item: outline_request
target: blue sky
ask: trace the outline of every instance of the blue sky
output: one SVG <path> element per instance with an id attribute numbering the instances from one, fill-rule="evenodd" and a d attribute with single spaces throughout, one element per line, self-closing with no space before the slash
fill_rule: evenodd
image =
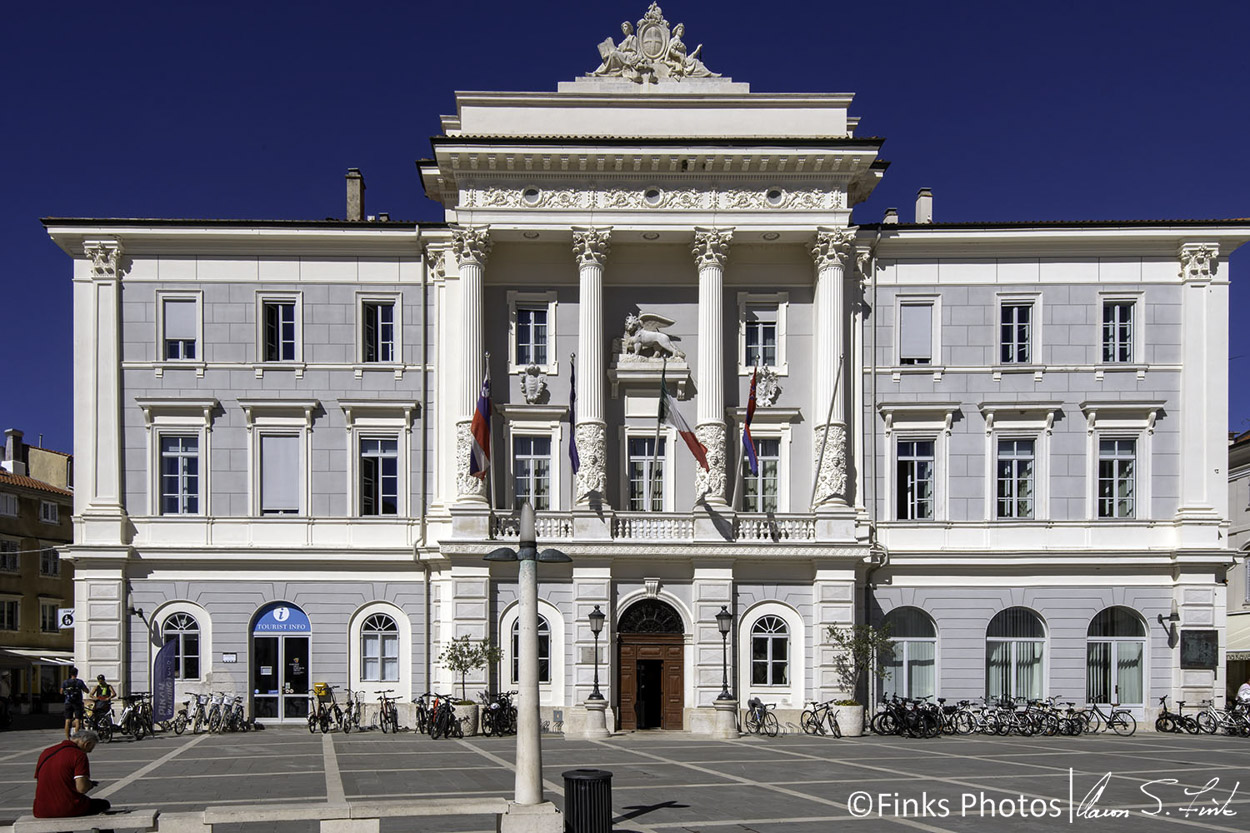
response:
<path id="1" fill-rule="evenodd" d="M 70 260 L 49 241 L 37 219 L 47 216 L 319 219 L 343 216 L 343 172 L 359 166 L 367 177 L 367 210 L 413 220 L 441 220 L 438 207 L 423 196 L 413 161 L 427 156 L 440 114 L 454 112 L 454 90 L 547 90 L 597 66 L 596 44 L 644 14 L 647 0 L 602 2 L 458 3 L 181 2 L 92 4 L 72 2 L 7 7 L 0 37 L 0 79 L 6 116 L 0 140 L 6 167 L 0 178 L 0 428 L 17 427 L 50 447 L 72 451 Z M 685 22 L 689 47 L 703 42 L 706 65 L 760 91 L 858 93 L 851 112 L 862 118 L 858 135 L 886 137 L 883 155 L 893 165 L 872 199 L 856 209 L 856 221 L 875 222 L 892 205 L 908 220 L 918 187 L 933 187 L 937 221 L 1221 218 L 1250 216 L 1250 57 L 1250 2 L 892 2 L 887 4 L 672 0 L 661 4 L 670 23 Z M 1230 428 L 1250 429 L 1250 328 L 1235 324 L 1250 304 L 1249 245 L 1223 265 L 1233 274 Z"/>

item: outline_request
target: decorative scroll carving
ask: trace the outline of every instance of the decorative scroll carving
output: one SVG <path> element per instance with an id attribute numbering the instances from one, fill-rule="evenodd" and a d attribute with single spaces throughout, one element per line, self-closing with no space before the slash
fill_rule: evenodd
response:
<path id="1" fill-rule="evenodd" d="M 849 265 L 851 256 L 854 250 L 855 229 L 829 229 L 823 228 L 818 230 L 815 244 L 810 248 L 818 270 L 822 270 L 832 267 L 840 267 L 844 269 Z"/>
<path id="2" fill-rule="evenodd" d="M 480 479 L 470 474 L 470 458 L 472 446 L 472 439 L 470 431 L 471 422 L 467 419 L 457 422 L 456 431 L 456 481 L 458 498 L 463 500 L 467 498 L 472 499 L 476 498 L 485 499 L 487 486 L 484 478 Z"/>
<path id="3" fill-rule="evenodd" d="M 817 506 L 835 499 L 845 502 L 846 498 L 848 464 L 847 459 L 846 430 L 844 425 L 836 423 L 817 430 L 815 438 L 816 456 L 820 457 L 821 448 L 824 447 L 824 458 L 815 460 L 818 467 L 818 476 L 815 502 Z M 826 431 L 828 435 L 827 443 L 825 439 Z"/>
<path id="4" fill-rule="evenodd" d="M 579 266 L 588 265 L 603 265 L 610 250 L 611 227 L 598 227 L 580 228 L 574 227 L 573 232 L 573 250 L 575 258 Z"/>
<path id="5" fill-rule="evenodd" d="M 770 407 L 775 404 L 780 392 L 779 376 L 773 369 L 766 367 L 760 367 L 756 372 L 756 398 L 758 406 Z"/>
<path id="6" fill-rule="evenodd" d="M 123 251 L 120 242 L 113 240 L 93 240 L 84 242 L 84 255 L 91 260 L 92 278 L 114 280 L 120 277 L 120 264 Z"/>
<path id="7" fill-rule="evenodd" d="M 696 437 L 705 447 L 709 470 L 705 470 L 700 466 L 696 466 L 696 493 L 713 502 L 724 502 L 726 493 L 726 426 L 722 423 L 711 422 L 698 425 L 695 430 Z"/>
<path id="8" fill-rule="evenodd" d="M 823 211 L 845 208 L 845 196 L 842 190 L 816 188 L 784 191 L 779 200 L 769 201 L 766 190 L 664 189 L 641 189 L 635 190 L 543 189 L 535 196 L 525 197 L 525 189 L 492 187 L 482 189 L 468 188 L 461 193 L 461 205 L 466 208 L 494 208 L 594 210 L 681 210 L 756 211 L 760 210 Z"/>
<path id="9" fill-rule="evenodd" d="M 1185 244 L 1180 247 L 1179 253 L 1180 267 L 1180 277 L 1185 280 L 1209 281 L 1213 278 L 1217 270 L 1219 249 L 1217 244 Z"/>
<path id="10" fill-rule="evenodd" d="M 733 234 L 733 229 L 723 229 L 703 228 L 695 227 L 695 240 L 692 250 L 697 265 L 700 269 L 707 266 L 715 266 L 723 269 L 728 257 L 730 244 Z"/>
<path id="11" fill-rule="evenodd" d="M 527 404 L 539 404 L 546 401 L 548 393 L 547 377 L 540 367 L 536 365 L 528 365 L 520 377 L 521 392 Z"/>
<path id="12" fill-rule="evenodd" d="M 625 334 L 622 340 L 622 359 L 661 358 L 666 357 L 684 360 L 685 354 L 672 343 L 681 339 L 677 335 L 661 332 L 659 328 L 673 325 L 675 321 L 653 313 L 642 313 L 636 316 L 631 313 L 625 319 Z"/>
<path id="13" fill-rule="evenodd" d="M 606 497 L 606 426 L 600 422 L 581 422 L 576 427 L 576 436 L 580 467 L 576 477 L 576 503 L 587 503 L 596 494 L 601 501 Z"/>
<path id="14" fill-rule="evenodd" d="M 617 633 L 667 633 L 680 634 L 684 633 L 684 625 L 680 614 L 669 604 L 658 599 L 643 599 L 629 606 L 622 614 L 617 627 Z"/>
<path id="15" fill-rule="evenodd" d="M 637 25 L 637 29 L 627 21 L 621 23 L 622 39 L 618 45 L 609 37 L 597 46 L 602 63 L 598 68 L 587 75 L 594 77 L 615 77 L 638 83 L 654 83 L 662 79 L 678 81 L 688 77 L 720 77 L 715 73 L 710 72 L 698 57 L 702 49 L 702 43 L 690 53 L 683 40 L 684 24 L 680 23 L 671 28 L 658 5 L 654 1 Z"/>
<path id="16" fill-rule="evenodd" d="M 441 280 L 446 277 L 447 265 L 445 259 L 445 255 L 448 249 L 443 245 L 437 246 L 427 246 L 425 249 L 425 257 L 430 273 L 435 280 Z"/>
<path id="17" fill-rule="evenodd" d="M 474 226 L 470 227 L 453 227 L 453 248 L 459 265 L 473 264 L 484 266 L 492 246 L 489 234 L 489 228 L 485 226 Z"/>
<path id="18" fill-rule="evenodd" d="M 872 267 L 872 252 L 868 249 L 858 249 L 855 254 L 855 258 L 856 270 L 861 279 L 866 281 L 872 278 L 870 271 Z"/>

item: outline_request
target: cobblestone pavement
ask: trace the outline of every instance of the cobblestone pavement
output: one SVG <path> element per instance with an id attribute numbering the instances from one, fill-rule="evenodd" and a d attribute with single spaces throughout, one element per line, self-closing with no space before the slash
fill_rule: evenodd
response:
<path id="1" fill-rule="evenodd" d="M 1117 831 L 1250 831 L 1250 740 L 1215 736 L 1165 736 L 1142 732 L 1133 737 L 1025 738 L 947 738 L 925 741 L 872 737 L 839 740 L 794 736 L 715 741 L 679 733 L 635 733 L 596 743 L 544 737 L 544 768 L 549 798 L 562 805 L 561 772 L 577 767 L 612 770 L 616 830 L 787 833 L 898 831 Z M 248 734 L 166 736 L 100 745 L 92 755 L 93 776 L 102 783 L 96 794 L 126 808 L 156 807 L 170 813 L 226 805 L 294 805 L 375 799 L 508 797 L 513 787 L 514 738 L 436 741 L 409 733 L 309 734 L 303 729 L 273 728 Z M 31 808 L 33 765 L 41 749 L 60 740 L 60 731 L 39 730 L 0 733 L 0 822 L 7 824 Z M 494 819 L 483 814 L 382 820 L 382 833 L 494 831 Z M 314 833 L 315 821 L 220 827 L 230 833 Z"/>

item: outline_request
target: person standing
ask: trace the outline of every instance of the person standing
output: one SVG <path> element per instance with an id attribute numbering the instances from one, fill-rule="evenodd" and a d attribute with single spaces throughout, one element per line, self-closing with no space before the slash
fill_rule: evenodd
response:
<path id="1" fill-rule="evenodd" d="M 98 814 L 107 811 L 111 805 L 107 800 L 87 797 L 86 793 L 99 784 L 90 777 L 89 755 L 98 741 L 98 735 L 90 729 L 78 729 L 71 738 L 46 749 L 40 755 L 35 771 L 36 791 L 32 813 L 36 818 L 63 818 Z"/>
<path id="2" fill-rule="evenodd" d="M 64 697 L 65 733 L 67 742 L 71 737 L 71 729 L 81 729 L 84 712 L 84 704 L 83 697 L 87 690 L 87 686 L 78 676 L 78 668 L 71 666 L 69 670 L 69 677 L 62 683 L 61 690 Z"/>
<path id="3" fill-rule="evenodd" d="M 89 693 L 92 700 L 92 721 L 90 725 L 94 725 L 94 721 L 102 715 L 108 714 L 111 710 L 113 700 L 116 696 L 116 691 L 106 680 L 105 675 L 101 674 L 97 678 L 96 684 Z"/>
<path id="4" fill-rule="evenodd" d="M 1250 678 L 1247 681 L 1241 684 L 1237 692 L 1236 698 L 1237 704 L 1243 708 L 1250 708 Z"/>

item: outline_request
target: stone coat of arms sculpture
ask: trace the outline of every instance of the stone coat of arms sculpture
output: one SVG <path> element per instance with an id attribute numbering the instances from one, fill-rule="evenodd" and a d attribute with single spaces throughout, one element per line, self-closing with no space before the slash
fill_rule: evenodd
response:
<path id="1" fill-rule="evenodd" d="M 619 44 L 609 37 L 597 46 L 602 62 L 598 68 L 587 75 L 594 77 L 617 77 L 641 84 L 667 80 L 678 81 L 684 78 L 720 77 L 718 73 L 711 73 L 698 57 L 702 49 L 702 43 L 690 52 L 683 41 L 684 24 L 680 23 L 671 28 L 658 5 L 653 1 L 643 18 L 638 21 L 636 29 L 627 21 L 621 23 L 623 37 Z"/>

